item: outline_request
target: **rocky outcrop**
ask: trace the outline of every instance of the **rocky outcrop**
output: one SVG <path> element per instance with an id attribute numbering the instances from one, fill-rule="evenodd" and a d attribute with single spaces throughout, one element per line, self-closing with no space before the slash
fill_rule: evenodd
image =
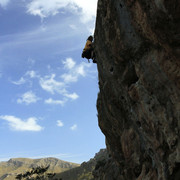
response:
<path id="1" fill-rule="evenodd" d="M 93 171 L 93 173 L 94 179 L 92 180 L 99 180 L 103 179 L 116 180 L 120 179 L 121 177 L 120 171 L 117 165 L 111 157 L 107 157 L 107 158 L 97 162 L 95 167 Z"/>
<path id="2" fill-rule="evenodd" d="M 95 50 L 99 75 L 99 93 L 97 103 L 99 125 L 106 138 L 107 148 L 119 170 L 119 175 L 114 179 L 133 180 L 176 180 L 180 179 L 180 99 L 180 15 L 180 1 L 176 0 L 151 0 L 99 0 L 98 5 L 95 34 Z M 111 179 L 106 176 L 99 174 L 96 179 L 106 180 Z"/>
<path id="3" fill-rule="evenodd" d="M 107 149 L 102 149 L 97 153 L 96 152 L 95 157 L 86 162 L 83 162 L 80 166 L 69 170 L 55 175 L 54 180 L 58 179 L 67 180 L 93 180 L 93 177 L 92 172 L 96 174 L 97 171 L 96 170 L 99 170 L 100 166 L 101 167 L 107 162 L 108 158 L 108 154 L 106 150 Z M 95 168 L 95 171 L 93 172 L 93 171 Z"/>

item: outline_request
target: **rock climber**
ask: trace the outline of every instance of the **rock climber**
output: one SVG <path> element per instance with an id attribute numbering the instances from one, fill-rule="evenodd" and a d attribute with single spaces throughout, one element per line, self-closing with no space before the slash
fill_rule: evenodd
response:
<path id="1" fill-rule="evenodd" d="M 84 58 L 84 57 L 88 59 L 88 62 L 90 62 L 89 59 L 92 59 L 94 64 L 95 63 L 96 63 L 94 50 L 93 45 L 93 36 L 89 36 L 86 42 L 86 44 L 83 50 L 82 54 L 82 58 Z"/>

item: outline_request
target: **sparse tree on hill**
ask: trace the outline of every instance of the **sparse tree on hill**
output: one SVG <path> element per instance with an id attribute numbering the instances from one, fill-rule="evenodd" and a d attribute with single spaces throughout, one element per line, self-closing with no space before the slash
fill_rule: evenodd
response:
<path id="1" fill-rule="evenodd" d="M 18 174 L 16 177 L 17 180 L 24 180 L 22 179 L 27 180 L 41 180 L 45 179 L 44 180 L 48 178 L 48 177 L 52 177 L 56 174 L 54 173 L 48 173 L 46 176 L 45 173 L 48 169 L 50 166 L 49 164 L 48 166 L 44 167 L 39 166 L 35 168 L 33 167 L 31 171 L 27 171 L 26 173 L 22 174 Z"/>

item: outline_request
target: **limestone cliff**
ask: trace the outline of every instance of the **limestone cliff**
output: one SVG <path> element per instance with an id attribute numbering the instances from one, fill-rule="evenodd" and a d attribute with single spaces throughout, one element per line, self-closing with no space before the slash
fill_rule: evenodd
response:
<path id="1" fill-rule="evenodd" d="M 103 175 L 99 174 L 95 179 L 110 180 L 114 179 L 131 180 L 180 180 L 180 85 L 180 0 L 99 0 L 98 5 L 95 34 L 95 48 L 99 78 L 99 85 L 100 91 L 98 97 L 97 104 L 99 125 L 106 138 L 107 148 L 112 158 L 112 162 L 109 162 L 109 167 L 115 163 L 119 172 L 110 177 L 106 174 L 110 172 L 105 170 Z"/>

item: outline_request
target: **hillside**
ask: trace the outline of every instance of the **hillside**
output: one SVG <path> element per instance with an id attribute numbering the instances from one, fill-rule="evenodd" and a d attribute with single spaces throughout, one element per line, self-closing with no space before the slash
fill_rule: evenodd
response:
<path id="1" fill-rule="evenodd" d="M 153 1 L 147 0 L 98 0 L 98 4 L 95 33 L 95 40 L 94 44 L 98 70 L 100 92 L 98 96 L 97 105 L 99 125 L 106 138 L 108 152 L 112 157 L 112 161 L 107 163 L 95 173 L 95 180 L 109 180 L 111 175 L 111 179 L 120 180 L 180 180 L 180 1 L 176 0 L 157 0 Z"/>
<path id="2" fill-rule="evenodd" d="M 50 166 L 47 172 L 52 173 L 62 172 L 79 166 L 78 164 L 68 162 L 64 161 L 54 158 L 48 158 L 36 159 L 18 158 L 13 158 L 6 162 L 0 162 L 0 180 L 15 180 L 15 176 L 20 173 L 24 173 L 30 170 L 34 167 L 35 168 L 39 166 L 47 167 L 49 164 Z"/>
<path id="3" fill-rule="evenodd" d="M 92 180 L 93 178 L 93 171 L 109 159 L 106 149 L 102 149 L 97 153 L 96 153 L 95 157 L 91 159 L 87 162 L 83 162 L 80 166 L 69 170 L 61 173 L 56 174 L 56 176 L 52 179 L 56 179 L 69 180 Z"/>
<path id="4" fill-rule="evenodd" d="M 24 174 L 28 171 L 32 170 L 32 168 L 43 167 L 50 165 L 47 172 L 45 174 L 42 179 L 57 180 L 55 179 L 72 180 L 93 180 L 94 178 L 94 173 L 97 174 L 96 170 L 100 170 L 98 169 L 107 162 L 111 161 L 111 159 L 108 154 L 106 149 L 102 149 L 97 153 L 96 153 L 94 158 L 90 159 L 88 162 L 84 162 L 80 165 L 63 161 L 60 160 L 55 158 L 32 159 L 22 158 L 18 158 L 10 159 L 9 161 L 0 163 L 0 180 L 15 180 L 16 175 L 19 174 Z M 47 174 L 49 173 L 55 173 L 55 176 L 48 178 Z"/>

